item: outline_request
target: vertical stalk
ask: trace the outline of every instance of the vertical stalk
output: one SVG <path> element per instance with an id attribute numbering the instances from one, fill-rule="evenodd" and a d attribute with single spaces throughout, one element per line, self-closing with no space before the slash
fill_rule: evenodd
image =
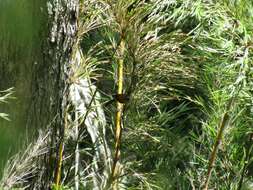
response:
<path id="1" fill-rule="evenodd" d="M 58 155 L 59 153 L 58 159 L 56 171 L 56 178 L 55 182 L 56 188 L 57 190 L 61 187 L 60 186 L 61 173 L 62 163 L 63 153 L 64 145 L 62 141 L 59 146 L 59 151 Z"/>
<path id="2" fill-rule="evenodd" d="M 217 153 L 220 143 L 221 140 L 223 135 L 224 130 L 227 125 L 227 123 L 229 120 L 229 115 L 228 113 L 231 107 L 233 100 L 233 98 L 231 98 L 228 103 L 226 111 L 223 116 L 220 124 L 219 129 L 214 146 L 209 160 L 209 164 L 207 174 L 206 180 L 204 185 L 204 189 L 202 190 L 208 190 L 209 183 L 215 160 L 216 160 Z"/>
<path id="3" fill-rule="evenodd" d="M 112 168 L 112 182 L 114 181 L 117 173 L 116 171 L 116 167 L 119 159 L 120 159 L 120 146 L 121 142 L 122 126 L 122 116 L 123 112 L 124 104 L 119 102 L 119 100 L 116 100 L 117 105 L 116 107 L 115 126 L 115 151 Z M 123 77 L 124 59 L 125 46 L 125 42 L 124 38 L 121 38 L 121 40 L 119 48 L 120 58 L 118 62 L 118 66 L 117 83 L 118 88 L 117 91 L 117 95 L 122 95 L 123 93 Z"/>
<path id="4" fill-rule="evenodd" d="M 63 128 L 61 132 L 63 133 L 59 135 L 61 135 L 60 142 L 58 150 L 58 155 L 57 164 L 55 172 L 55 186 L 57 190 L 61 189 L 60 188 L 61 182 L 61 174 L 63 158 L 64 144 L 65 129 L 67 124 L 67 109 L 65 110 L 64 119 L 64 124 Z"/>
<path id="5" fill-rule="evenodd" d="M 77 143 L 76 141 L 75 154 L 75 179 L 74 177 L 75 185 L 75 190 L 79 190 L 79 163 L 80 157 L 79 148 L 79 144 L 78 140 L 79 132 L 78 113 L 76 109 L 75 111 L 75 132 Z"/>

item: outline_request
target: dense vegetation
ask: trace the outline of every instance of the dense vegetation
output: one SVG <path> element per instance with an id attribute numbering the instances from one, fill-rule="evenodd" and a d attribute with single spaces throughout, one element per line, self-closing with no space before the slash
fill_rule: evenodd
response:
<path id="1" fill-rule="evenodd" d="M 253 43 L 252 39 L 253 23 L 253 3 L 245 0 L 224 0 L 220 1 L 210 0 L 205 1 L 201 0 L 161 0 L 157 1 L 125 0 L 95 0 L 80 2 L 80 8 L 78 42 L 82 50 L 81 65 L 73 69 L 72 82 L 88 78 L 97 88 L 101 95 L 100 102 L 105 112 L 106 118 L 106 139 L 111 150 L 116 152 L 112 156 L 110 175 L 101 189 L 111 188 L 116 189 L 215 189 L 226 190 L 235 189 L 240 190 L 253 188 L 252 173 L 253 175 L 252 149 L 253 133 L 252 129 L 253 115 L 253 80 L 252 51 Z M 86 148 L 91 147 L 89 139 L 80 145 L 80 151 L 96 154 Z M 85 184 L 85 180 L 90 179 L 89 171 L 80 172 L 80 184 Z M 64 184 L 68 188 L 73 187 L 75 182 L 66 174 Z M 88 156 L 81 156 L 87 163 L 92 159 Z M 75 147 L 67 149 L 69 155 L 76 150 Z M 68 146 L 75 145 L 68 141 Z M 86 188 L 90 187 L 92 183 L 87 184 Z M 68 159 L 65 166 L 69 167 Z"/>

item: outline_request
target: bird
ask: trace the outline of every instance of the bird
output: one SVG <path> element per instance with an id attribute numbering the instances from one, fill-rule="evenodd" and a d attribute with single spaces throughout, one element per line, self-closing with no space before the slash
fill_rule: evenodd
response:
<path id="1" fill-rule="evenodd" d="M 130 98 L 129 94 L 114 94 L 113 97 L 115 100 L 123 104 L 127 103 L 130 99 Z"/>
<path id="2" fill-rule="evenodd" d="M 110 100 L 106 102 L 105 102 L 104 106 L 108 106 L 109 105 L 115 101 L 120 103 L 125 104 L 130 100 L 130 95 L 128 94 L 112 94 L 114 95 L 110 95 L 112 96 L 111 100 Z"/>

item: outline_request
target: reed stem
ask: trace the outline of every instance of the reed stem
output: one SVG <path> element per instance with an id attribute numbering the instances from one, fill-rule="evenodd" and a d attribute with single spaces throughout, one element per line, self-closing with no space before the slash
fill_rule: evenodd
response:
<path id="1" fill-rule="evenodd" d="M 116 105 L 115 132 L 115 152 L 112 167 L 112 174 L 111 172 L 112 178 L 112 183 L 115 179 L 117 174 L 116 169 L 117 164 L 120 158 L 120 147 L 121 143 L 122 127 L 122 119 L 124 104 L 119 102 L 120 101 L 116 100 L 117 106 Z M 117 90 L 117 94 L 123 94 L 123 79 L 124 61 L 125 43 L 125 41 L 122 37 L 119 48 L 120 54 L 120 58 L 118 62 L 118 66 L 117 83 L 118 88 Z"/>
<path id="2" fill-rule="evenodd" d="M 55 186 L 57 190 L 61 189 L 60 188 L 61 182 L 61 174 L 63 158 L 64 144 L 65 129 L 67 125 L 67 110 L 65 110 L 64 121 L 64 125 L 63 127 L 61 136 L 60 141 L 58 152 L 57 167 L 56 165 L 55 176 Z"/>
<path id="3" fill-rule="evenodd" d="M 221 139 L 222 139 L 225 127 L 226 127 L 229 120 L 230 119 L 229 114 L 228 114 L 231 107 L 232 106 L 233 98 L 231 98 L 228 103 L 226 110 L 226 111 L 223 116 L 220 124 L 219 129 L 212 152 L 209 160 L 209 164 L 207 174 L 206 180 L 204 185 L 204 189 L 202 190 L 208 190 L 209 183 L 210 181 L 211 175 L 214 165 L 217 155 L 217 154 Z"/>

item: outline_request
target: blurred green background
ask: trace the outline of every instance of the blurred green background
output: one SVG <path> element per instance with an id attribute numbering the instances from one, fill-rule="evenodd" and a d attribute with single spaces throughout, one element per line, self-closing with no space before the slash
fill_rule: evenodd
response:
<path id="1" fill-rule="evenodd" d="M 45 17 L 46 13 L 45 1 L 41 0 L 0 0 L 0 91 L 14 86 L 14 93 L 15 99 L 11 99 L 7 104 L 0 104 L 0 112 L 9 113 L 11 121 L 5 121 L 0 118 L 0 176 L 3 171 L 4 164 L 11 156 L 23 147 L 24 147 L 31 132 L 36 129 L 36 126 L 32 126 L 26 127 L 27 116 L 32 97 L 31 95 L 32 91 L 32 83 L 34 79 L 34 67 L 42 57 L 42 53 L 41 49 L 46 21 Z"/>

